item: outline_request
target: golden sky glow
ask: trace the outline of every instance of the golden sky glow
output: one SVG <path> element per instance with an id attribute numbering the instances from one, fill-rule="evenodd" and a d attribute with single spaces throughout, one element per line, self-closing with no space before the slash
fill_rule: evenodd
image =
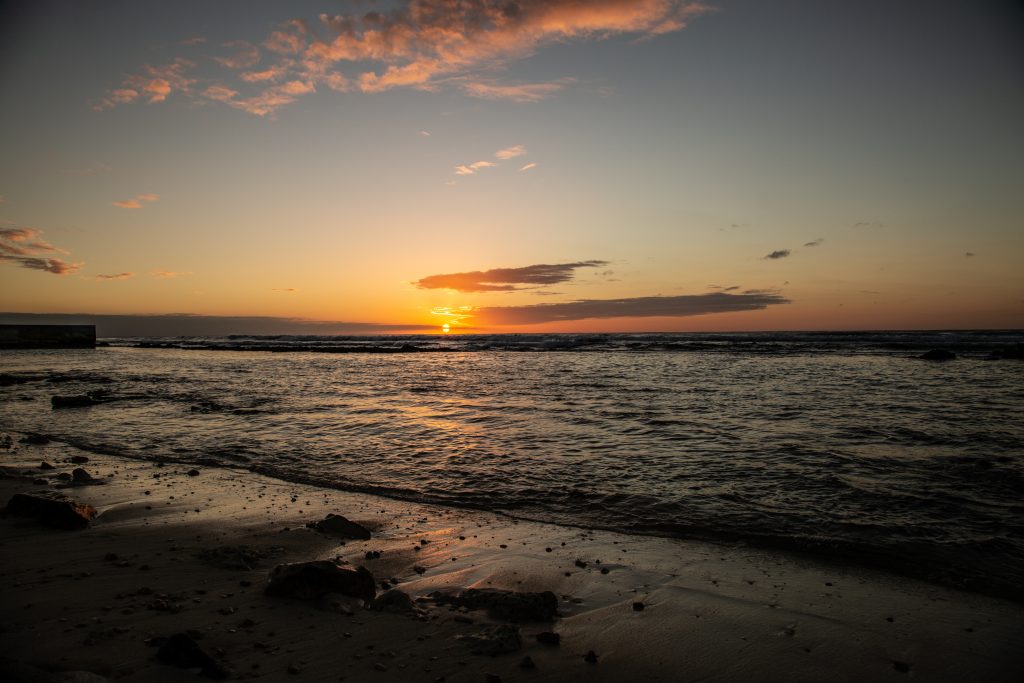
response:
<path id="1" fill-rule="evenodd" d="M 696 2 L 673 0 L 557 0 L 343 3 L 184 2 L 80 6 L 70 13 L 45 0 L 9 12 L 4 23 L 11 28 L 0 77 L 5 99 L 0 138 L 0 312 L 239 316 L 367 323 L 391 330 L 641 331 L 1023 327 L 1024 323 L 1024 199 L 1019 187 L 1024 174 L 1024 73 L 1016 41 L 1021 12 L 979 6 L 956 11 L 924 1 L 823 8 L 820 3 Z"/>

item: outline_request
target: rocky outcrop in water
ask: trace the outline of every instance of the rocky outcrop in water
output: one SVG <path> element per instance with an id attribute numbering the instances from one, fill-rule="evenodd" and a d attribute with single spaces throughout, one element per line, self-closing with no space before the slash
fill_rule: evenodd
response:
<path id="1" fill-rule="evenodd" d="M 362 566 L 355 570 L 342 568 L 330 561 L 322 560 L 279 565 L 272 570 L 265 591 L 265 595 L 309 600 L 320 598 L 330 593 L 335 593 L 361 599 L 368 603 L 374 600 L 376 593 L 376 585 L 373 575 Z"/>
<path id="2" fill-rule="evenodd" d="M 33 518 L 49 526 L 57 528 L 73 530 L 86 528 L 97 515 L 96 510 L 88 505 L 82 504 L 59 494 L 47 492 L 17 493 L 10 500 L 3 511 L 4 515 Z"/>
<path id="3" fill-rule="evenodd" d="M 70 395 L 64 396 L 56 395 L 51 397 L 51 405 L 53 409 L 88 407 L 102 403 L 91 394 L 82 394 L 80 395 Z"/>

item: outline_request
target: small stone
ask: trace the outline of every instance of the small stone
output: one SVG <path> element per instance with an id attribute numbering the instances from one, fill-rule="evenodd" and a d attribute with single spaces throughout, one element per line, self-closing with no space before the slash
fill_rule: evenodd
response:
<path id="1" fill-rule="evenodd" d="M 44 470 L 50 470 L 55 469 L 55 466 L 46 461 L 42 461 L 39 466 L 39 469 Z"/>
<path id="2" fill-rule="evenodd" d="M 645 610 L 645 604 L 642 602 L 633 602 L 632 607 L 633 611 L 638 612 Z"/>
<path id="3" fill-rule="evenodd" d="M 521 659 L 519 663 L 519 667 L 523 669 L 535 669 L 536 665 L 530 656 L 526 655 Z"/>
<path id="4" fill-rule="evenodd" d="M 909 673 L 912 667 L 911 663 L 895 660 L 893 662 L 893 669 L 899 672 L 904 673 Z"/>
<path id="5" fill-rule="evenodd" d="M 187 473 L 188 476 L 193 477 L 198 476 L 200 475 L 200 471 L 196 469 L 190 469 Z"/>
<path id="6" fill-rule="evenodd" d="M 547 631 L 536 634 L 536 640 L 542 644 L 552 646 L 558 646 L 560 643 L 560 634 L 554 632 Z"/>
<path id="7" fill-rule="evenodd" d="M 79 455 L 75 455 L 70 458 L 70 462 L 77 464 L 85 464 L 89 462 L 89 458 L 87 456 Z"/>
<path id="8" fill-rule="evenodd" d="M 589 650 L 584 657 L 584 661 L 588 663 L 596 664 L 598 660 L 598 656 L 593 650 Z"/>

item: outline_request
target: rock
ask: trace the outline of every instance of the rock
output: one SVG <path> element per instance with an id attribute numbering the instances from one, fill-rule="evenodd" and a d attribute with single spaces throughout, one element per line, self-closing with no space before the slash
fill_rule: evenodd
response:
<path id="1" fill-rule="evenodd" d="M 644 610 L 646 605 L 642 602 L 634 602 L 633 601 L 632 606 L 633 611 L 639 612 Z"/>
<path id="2" fill-rule="evenodd" d="M 560 643 L 560 634 L 554 632 L 547 631 L 536 634 L 536 640 L 542 644 L 552 646 L 558 646 Z"/>
<path id="3" fill-rule="evenodd" d="M 584 661 L 588 663 L 596 664 L 598 660 L 598 656 L 593 650 L 589 650 L 584 657 Z"/>
<path id="4" fill-rule="evenodd" d="M 278 565 L 272 570 L 265 591 L 266 595 L 304 599 L 318 599 L 329 593 L 336 593 L 361 599 L 369 604 L 376 597 L 376 583 L 371 573 L 361 566 L 356 570 L 342 568 L 330 561 L 321 560 Z"/>
<path id="5" fill-rule="evenodd" d="M 51 440 L 47 437 L 41 434 L 35 433 L 29 433 L 21 439 L 22 444 L 35 445 L 47 445 Z"/>
<path id="6" fill-rule="evenodd" d="M 991 360 L 1024 360 L 1024 344 L 1019 343 L 1014 347 L 1007 347 L 991 351 L 988 357 Z"/>
<path id="7" fill-rule="evenodd" d="M 919 359 L 934 361 L 948 361 L 957 359 L 957 355 L 954 353 L 947 350 L 939 349 L 932 349 L 917 357 Z"/>
<path id="8" fill-rule="evenodd" d="M 55 466 L 45 461 L 42 461 L 39 466 L 39 469 L 44 470 L 50 470 L 55 469 Z"/>
<path id="9" fill-rule="evenodd" d="M 370 531 L 361 525 L 348 519 L 344 516 L 331 513 L 326 516 L 324 520 L 309 523 L 305 526 L 327 534 L 338 537 L 362 540 L 368 540 L 372 537 Z"/>
<path id="10" fill-rule="evenodd" d="M 523 646 L 518 626 L 507 624 L 501 624 L 487 627 L 475 633 L 457 636 L 456 639 L 460 640 L 469 645 L 473 653 L 494 656 L 505 653 L 518 651 Z"/>
<path id="11" fill-rule="evenodd" d="M 82 455 L 75 455 L 70 458 L 70 462 L 77 464 L 85 464 L 89 462 L 89 457 Z"/>
<path id="12" fill-rule="evenodd" d="M 72 472 L 72 482 L 76 484 L 87 484 L 96 482 L 97 480 L 90 475 L 84 468 L 75 468 Z"/>
<path id="13" fill-rule="evenodd" d="M 50 484 L 49 480 L 42 478 L 38 478 L 33 480 L 33 485 L 40 486 L 46 486 Z"/>
<path id="14" fill-rule="evenodd" d="M 250 546 L 240 545 L 236 546 L 222 546 L 201 550 L 197 555 L 204 563 L 221 569 L 240 570 L 248 571 L 256 568 L 269 553 L 263 549 Z"/>
<path id="15" fill-rule="evenodd" d="M 190 477 L 195 477 L 200 475 L 200 471 L 196 469 L 190 469 L 186 474 Z"/>
<path id="16" fill-rule="evenodd" d="M 95 509 L 55 493 L 47 492 L 17 493 L 11 498 L 3 512 L 7 515 L 34 518 L 49 526 L 65 529 L 81 529 L 86 527 L 97 514 Z"/>
<path id="17" fill-rule="evenodd" d="M 536 669 L 536 664 L 528 654 L 521 659 L 519 664 L 519 668 L 526 669 Z"/>
<path id="18" fill-rule="evenodd" d="M 391 589 L 376 597 L 371 604 L 371 609 L 378 611 L 419 616 L 422 612 L 415 604 L 409 595 L 400 589 Z"/>
<path id="19" fill-rule="evenodd" d="M 434 594 L 439 602 L 457 605 L 472 610 L 485 609 L 492 618 L 509 621 L 550 621 L 557 617 L 557 598 L 551 591 L 537 592 L 517 592 L 494 589 L 468 589 L 456 595 Z"/>
<path id="20" fill-rule="evenodd" d="M 161 662 L 168 665 L 188 669 L 199 668 L 202 675 L 209 678 L 221 680 L 228 678 L 228 673 L 225 668 L 206 654 L 192 638 L 184 633 L 178 633 L 168 638 L 160 647 L 157 653 L 157 659 Z"/>
<path id="21" fill-rule="evenodd" d="M 82 395 L 76 395 L 62 396 L 56 395 L 51 397 L 51 405 L 53 409 L 87 407 L 101 403 L 89 394 Z"/>
<path id="22" fill-rule="evenodd" d="M 909 673 L 912 667 L 911 664 L 902 661 L 894 660 L 893 663 L 893 669 L 899 672 L 904 673 Z"/>

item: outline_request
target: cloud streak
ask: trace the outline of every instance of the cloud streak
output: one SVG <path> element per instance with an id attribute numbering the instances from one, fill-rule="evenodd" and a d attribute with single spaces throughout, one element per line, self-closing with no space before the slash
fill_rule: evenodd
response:
<path id="1" fill-rule="evenodd" d="M 463 317 L 471 319 L 474 325 L 528 325 L 589 319 L 598 319 L 628 317 L 687 317 L 720 313 L 730 313 L 763 310 L 770 306 L 791 303 L 777 292 L 763 291 L 752 291 L 738 294 L 719 292 L 694 295 L 664 296 L 595 300 L 580 300 L 571 302 L 502 307 L 482 307 L 463 312 Z"/>
<path id="2" fill-rule="evenodd" d="M 789 257 L 791 255 L 791 251 L 788 249 L 782 249 L 773 251 L 763 257 L 763 259 L 768 260 L 777 260 Z"/>
<path id="3" fill-rule="evenodd" d="M 95 279 L 103 281 L 111 281 L 128 279 L 135 276 L 135 272 L 121 272 L 123 273 L 109 274 L 96 274 Z"/>
<path id="4" fill-rule="evenodd" d="M 17 227 L 0 227 L 0 263 L 10 263 L 28 269 L 59 275 L 69 275 L 78 271 L 84 263 L 70 263 L 54 256 L 54 254 L 69 254 L 66 250 L 57 247 L 44 240 L 41 231 L 33 228 Z"/>
<path id="5" fill-rule="evenodd" d="M 534 287 L 562 283 L 573 279 L 576 270 L 582 268 L 592 268 L 607 265 L 607 261 L 592 260 L 569 263 L 555 264 L 540 264 L 516 268 L 498 268 L 485 271 L 477 271 L 426 276 L 412 284 L 421 289 L 447 289 L 466 293 L 519 291 L 525 288 L 518 285 Z"/>
<path id="6" fill-rule="evenodd" d="M 111 202 L 111 204 L 116 207 L 127 209 L 137 209 L 142 208 L 145 202 L 154 202 L 159 200 L 159 196 L 152 193 L 142 193 L 131 199 Z"/>

